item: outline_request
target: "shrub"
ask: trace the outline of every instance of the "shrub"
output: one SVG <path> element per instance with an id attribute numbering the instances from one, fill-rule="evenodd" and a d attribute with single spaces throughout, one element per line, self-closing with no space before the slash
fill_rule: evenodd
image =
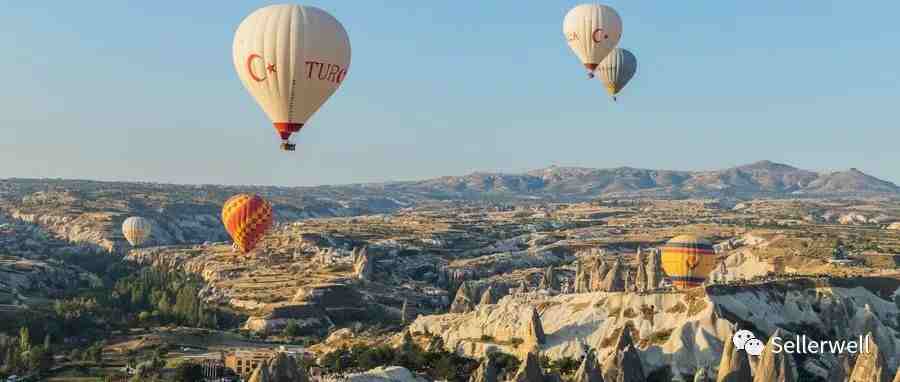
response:
<path id="1" fill-rule="evenodd" d="M 289 320 L 283 331 L 283 334 L 288 337 L 296 337 L 301 335 L 301 328 L 297 321 L 292 319 L 293 320 Z"/>
<path id="2" fill-rule="evenodd" d="M 493 352 L 488 355 L 493 361 L 497 368 L 498 375 L 502 375 L 508 372 L 513 372 L 519 368 L 520 362 L 515 356 L 508 354 L 500 352 Z"/>

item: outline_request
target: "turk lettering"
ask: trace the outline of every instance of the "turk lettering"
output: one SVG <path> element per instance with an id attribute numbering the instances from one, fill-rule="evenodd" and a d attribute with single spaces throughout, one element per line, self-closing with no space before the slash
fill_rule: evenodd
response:
<path id="1" fill-rule="evenodd" d="M 346 75 L 347 69 L 335 64 L 324 63 L 315 61 L 306 61 L 307 71 L 307 79 L 313 79 L 314 74 L 316 79 L 340 84 Z"/>

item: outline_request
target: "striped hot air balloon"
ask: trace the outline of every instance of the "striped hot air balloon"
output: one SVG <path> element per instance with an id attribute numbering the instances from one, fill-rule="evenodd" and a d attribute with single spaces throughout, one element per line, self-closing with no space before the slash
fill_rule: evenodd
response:
<path id="1" fill-rule="evenodd" d="M 138 246 L 144 243 L 150 236 L 152 226 L 149 220 L 142 217 L 129 217 L 122 223 L 122 232 L 127 241 L 133 246 Z"/>
<path id="2" fill-rule="evenodd" d="M 637 65 L 635 56 L 627 50 L 620 48 L 614 48 L 606 57 L 596 70 L 597 76 L 604 84 L 609 95 L 615 100 L 617 95 L 636 73 Z"/>
<path id="3" fill-rule="evenodd" d="M 692 235 L 681 235 L 669 240 L 662 249 L 662 266 L 674 286 L 679 289 L 691 288 L 702 285 L 716 264 L 715 252 L 711 243 L 705 239 Z"/>
<path id="4" fill-rule="evenodd" d="M 238 250 L 243 253 L 247 253 L 253 250 L 258 242 L 272 226 L 273 222 L 271 205 L 258 195 L 238 194 L 227 200 L 222 208 L 222 221 Z"/>

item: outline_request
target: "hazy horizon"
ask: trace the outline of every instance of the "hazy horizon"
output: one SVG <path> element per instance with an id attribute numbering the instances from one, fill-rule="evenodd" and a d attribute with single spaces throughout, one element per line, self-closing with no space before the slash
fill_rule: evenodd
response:
<path id="1" fill-rule="evenodd" d="M 812 171 L 855 169 L 900 184 L 898 139 L 892 106 L 900 95 L 898 54 L 882 42 L 900 37 L 900 27 L 891 20 L 900 4 L 861 7 L 845 2 L 799 4 L 772 1 L 696 5 L 610 1 L 624 19 L 622 46 L 637 54 L 638 73 L 615 104 L 607 98 L 598 80 L 588 81 L 561 34 L 562 17 L 575 2 L 554 1 L 515 7 L 505 4 L 460 5 L 402 2 L 307 1 L 334 14 L 348 30 L 354 55 L 346 81 L 296 138 L 297 152 L 283 153 L 269 121 L 243 88 L 233 70 L 230 54 L 234 30 L 247 13 L 268 3 L 241 1 L 215 6 L 167 3 L 83 5 L 74 3 L 5 5 L 0 21 L 16 32 L 0 36 L 0 46 L 14 59 L 0 63 L 8 80 L 0 95 L 0 178 L 54 178 L 194 184 L 301 186 L 407 181 L 480 172 L 517 173 L 549 166 L 605 168 L 627 167 L 694 171 L 722 169 L 765 159 Z"/>
<path id="2" fill-rule="evenodd" d="M 581 168 L 599 170 L 607 170 L 621 168 L 633 168 L 643 170 L 676 171 L 693 172 L 716 171 L 745 165 L 749 165 L 770 160 L 761 159 L 757 161 L 724 168 L 687 169 L 663 168 L 654 168 L 627 166 L 603 167 L 567 166 L 551 165 L 518 171 L 506 171 L 476 170 L 465 173 L 453 174 L 446 174 L 419 178 L 399 179 L 389 179 L 364 182 L 331 183 L 300 185 L 260 184 L 238 183 L 190 183 L 159 181 L 135 179 L 68 178 L 58 177 L 45 177 L 41 178 L 29 177 L 0 177 L 0 181 L 14 179 L 26 179 L 76 181 L 114 182 L 167 184 L 183 186 L 202 186 L 206 185 L 232 187 L 316 187 L 340 186 L 396 183 L 424 181 L 444 177 L 457 177 L 478 174 L 499 174 L 514 175 L 556 167 L 563 168 Z M 842 169 L 811 169 L 799 168 L 788 163 L 769 161 L 778 164 L 788 165 L 796 168 L 821 174 L 825 174 L 850 170 L 850 167 Z M 863 169 L 855 168 L 868 175 L 875 176 Z M 876 176 L 877 179 L 888 180 L 881 178 Z"/>

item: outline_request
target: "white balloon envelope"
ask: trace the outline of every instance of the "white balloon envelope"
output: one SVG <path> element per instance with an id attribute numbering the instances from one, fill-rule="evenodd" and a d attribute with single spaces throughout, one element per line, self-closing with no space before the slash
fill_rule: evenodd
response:
<path id="1" fill-rule="evenodd" d="M 132 246 L 140 246 L 150 237 L 152 226 L 150 221 L 142 217 L 130 217 L 123 221 L 122 229 L 123 235 Z"/>
<path id="2" fill-rule="evenodd" d="M 349 38 L 340 22 L 323 10 L 314 7 L 288 4 L 266 6 L 255 11 L 244 19 L 236 30 L 233 43 L 233 63 L 241 81 L 272 122 L 282 141 L 282 149 L 293 151 L 295 147 L 289 140 L 291 134 L 299 131 L 309 119 L 339 87 L 347 75 L 351 54 Z"/>
<path id="3" fill-rule="evenodd" d="M 582 4 L 573 8 L 566 14 L 563 24 L 563 32 L 568 44 L 587 70 L 589 77 L 593 77 L 593 72 L 620 40 L 622 33 L 622 22 L 617 12 L 611 7 L 598 4 Z"/>

